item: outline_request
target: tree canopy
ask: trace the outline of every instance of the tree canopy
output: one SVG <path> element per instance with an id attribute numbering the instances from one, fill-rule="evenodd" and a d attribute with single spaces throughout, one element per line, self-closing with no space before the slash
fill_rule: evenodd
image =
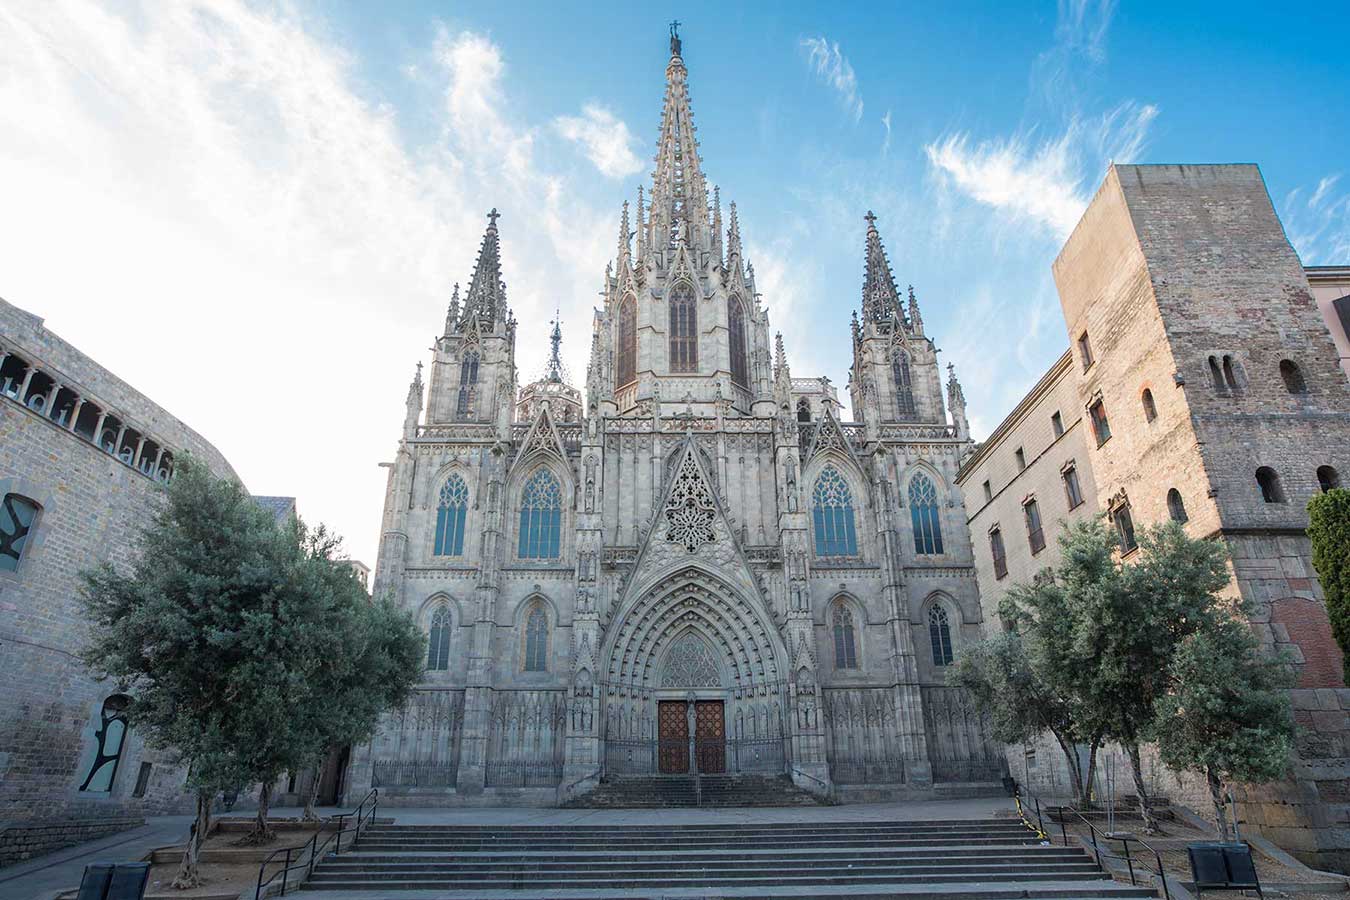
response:
<path id="1" fill-rule="evenodd" d="M 1313 564 L 1323 589 L 1333 634 L 1342 651 L 1346 681 L 1350 684 L 1350 490 L 1336 488 L 1314 496 L 1308 506 L 1310 521 L 1308 532 L 1313 548 Z"/>

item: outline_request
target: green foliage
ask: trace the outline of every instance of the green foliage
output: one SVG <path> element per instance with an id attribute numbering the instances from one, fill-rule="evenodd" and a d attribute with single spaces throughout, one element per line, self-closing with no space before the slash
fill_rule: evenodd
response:
<path id="1" fill-rule="evenodd" d="M 216 478 L 201 465 L 189 459 L 179 461 L 164 507 L 140 536 L 139 555 L 128 573 L 105 565 L 85 575 L 84 599 L 93 628 L 82 656 L 97 676 L 115 679 L 132 696 L 128 721 L 152 746 L 174 748 L 190 766 L 190 784 L 201 793 L 260 782 L 266 787 L 284 771 L 310 766 L 330 746 L 369 737 L 381 711 L 404 702 L 419 673 L 423 639 L 410 618 L 385 602 L 372 604 L 350 571 L 333 558 L 339 542 L 322 527 L 311 532 L 299 521 L 280 526 L 235 482 Z M 258 826 L 265 835 L 265 795 Z"/>
<path id="2" fill-rule="evenodd" d="M 1346 679 L 1350 684 L 1350 490 L 1338 488 L 1314 496 L 1308 506 L 1310 521 L 1308 532 L 1313 547 L 1313 564 L 1322 586 L 1334 636 L 1343 653 Z"/>
<path id="3" fill-rule="evenodd" d="M 1167 673 L 1171 689 L 1158 699 L 1152 731 L 1162 760 L 1171 769 L 1215 773 L 1223 782 L 1268 782 L 1287 774 L 1293 741 L 1293 728 L 1288 689 L 1293 686 L 1292 670 L 1285 660 L 1264 655 L 1255 636 L 1246 624 L 1229 619 L 1210 622 L 1204 629 L 1186 637 L 1177 648 Z"/>

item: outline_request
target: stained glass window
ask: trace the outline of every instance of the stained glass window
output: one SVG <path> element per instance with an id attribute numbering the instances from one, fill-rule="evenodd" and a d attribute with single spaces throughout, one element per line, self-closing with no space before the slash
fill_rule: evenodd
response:
<path id="1" fill-rule="evenodd" d="M 636 377 L 636 304 L 633 296 L 627 295 L 621 302 L 619 312 L 617 369 L 617 386 L 622 387 L 634 381 Z"/>
<path id="2" fill-rule="evenodd" d="M 939 667 L 950 665 L 953 660 L 953 654 L 948 615 L 945 609 L 935 602 L 930 608 L 928 617 L 931 647 L 934 665 Z"/>
<path id="3" fill-rule="evenodd" d="M 932 480 L 927 475 L 920 473 L 911 480 L 908 491 L 916 553 L 923 555 L 941 554 L 943 550 L 939 508 L 936 491 Z"/>
<path id="4" fill-rule="evenodd" d="M 746 329 L 743 309 L 739 298 L 733 295 L 728 300 L 729 342 L 731 372 L 733 381 L 742 386 L 748 386 L 748 367 L 746 351 Z"/>
<path id="5" fill-rule="evenodd" d="M 813 493 L 813 518 L 815 538 L 815 551 L 817 556 L 857 556 L 857 540 L 851 494 L 846 481 L 833 466 L 827 466 L 817 479 Z"/>
<path id="6" fill-rule="evenodd" d="M 897 418 L 902 420 L 912 418 L 916 415 L 916 410 L 911 381 L 910 361 L 908 355 L 902 351 L 898 351 L 892 359 L 892 371 L 896 400 Z"/>
<path id="7" fill-rule="evenodd" d="M 438 502 L 434 548 L 434 554 L 440 556 L 459 556 L 463 554 L 465 520 L 467 507 L 468 490 L 464 480 L 456 474 L 449 477 L 441 489 Z"/>
<path id="8" fill-rule="evenodd" d="M 548 469 L 540 469 L 531 476 L 524 489 L 520 511 L 519 543 L 518 556 L 524 559 L 551 559 L 560 557 L 561 491 L 557 480 Z"/>
<path id="9" fill-rule="evenodd" d="M 443 671 L 448 669 L 448 657 L 451 635 L 451 616 L 448 608 L 440 605 L 431 616 L 429 632 L 427 669 Z"/>
<path id="10" fill-rule="evenodd" d="M 693 288 L 688 282 L 680 282 L 671 289 L 669 304 L 669 319 L 670 371 L 675 372 L 695 372 L 698 367 L 697 342 L 697 306 Z"/>
<path id="11" fill-rule="evenodd" d="M 546 671 L 547 637 L 547 616 L 542 606 L 536 603 L 527 615 L 525 627 L 525 656 L 524 667 L 525 671 Z"/>
<path id="12" fill-rule="evenodd" d="M 839 669 L 850 669 L 857 668 L 856 648 L 853 615 L 846 603 L 842 600 L 835 603 L 833 614 L 833 627 L 835 650 L 835 667 Z"/>

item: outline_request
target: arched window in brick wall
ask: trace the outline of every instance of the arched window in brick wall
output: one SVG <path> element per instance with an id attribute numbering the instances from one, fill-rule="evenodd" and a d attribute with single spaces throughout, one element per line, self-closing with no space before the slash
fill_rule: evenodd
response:
<path id="1" fill-rule="evenodd" d="M 1287 499 L 1279 477 L 1275 470 L 1265 465 L 1257 469 L 1255 475 L 1264 503 L 1285 503 Z"/>
<path id="2" fill-rule="evenodd" d="M 1146 388 L 1142 391 L 1141 402 L 1146 422 L 1153 422 L 1157 416 L 1157 410 L 1153 395 L 1150 389 Z"/>
<path id="3" fill-rule="evenodd" d="M 1305 379 L 1298 365 L 1291 360 L 1283 359 L 1279 365 L 1280 375 L 1288 393 L 1297 395 L 1307 393 L 1307 387 Z"/>
<path id="4" fill-rule="evenodd" d="M 1168 491 L 1167 498 L 1167 505 L 1170 517 L 1174 521 L 1178 523 L 1184 523 L 1188 521 L 1188 517 L 1182 496 L 1176 488 L 1173 488 Z"/>
<path id="5" fill-rule="evenodd" d="M 1341 480 L 1339 474 L 1335 468 L 1329 465 L 1318 466 L 1316 472 L 1320 489 L 1323 493 L 1341 487 Z"/>

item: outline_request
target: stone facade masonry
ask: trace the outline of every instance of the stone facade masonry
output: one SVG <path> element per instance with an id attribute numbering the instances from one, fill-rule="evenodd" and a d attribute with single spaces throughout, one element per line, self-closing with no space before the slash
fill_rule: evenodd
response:
<path id="1" fill-rule="evenodd" d="M 1291 780 L 1240 790 L 1242 819 L 1312 865 L 1343 870 L 1350 866 L 1347 738 L 1350 734 L 1341 669 L 1306 536 L 1306 504 L 1327 477 L 1334 483 L 1350 469 L 1350 386 L 1306 273 L 1289 244 L 1256 166 L 1113 166 L 1053 266 L 1071 350 L 965 464 L 960 479 L 970 504 L 983 481 L 997 474 L 1017 445 L 1035 443 L 1042 415 L 1031 414 L 1062 384 L 1083 423 L 1079 436 L 1085 489 L 1096 493 L 1083 508 L 1116 517 L 1126 507 L 1136 527 L 1180 516 L 1191 536 L 1221 539 L 1228 547 L 1234 577 L 1230 589 L 1255 603 L 1252 626 L 1267 645 L 1287 650 L 1299 666 L 1299 685 L 1292 695 L 1298 723 L 1297 755 Z M 1011 769 L 1039 789 L 1067 788 L 1059 749 L 1042 740 L 1028 748 L 1010 748 Z M 994 578 L 978 534 L 1007 509 L 969 504 L 987 626 L 1005 583 Z M 1164 771 L 1146 747 L 1143 766 L 1151 788 L 1202 809 L 1209 801 L 1198 779 Z M 1086 412 L 1097 403 L 1105 411 L 1110 436 L 1095 436 Z M 1010 546 L 1010 579 L 1031 574 Z"/>
<path id="2" fill-rule="evenodd" d="M 0 671 L 4 671 L 5 689 L 0 695 L 0 823 L 109 820 L 186 809 L 182 770 L 169 755 L 146 748 L 134 730 L 127 737 L 109 790 L 80 791 L 92 764 L 103 703 L 116 689 L 92 680 L 77 658 L 86 628 L 78 597 L 80 572 L 106 560 L 118 566 L 130 561 L 132 535 L 159 504 L 162 487 L 156 476 L 141 471 L 17 397 L 14 385 L 0 397 L 0 496 L 14 493 L 35 501 L 40 509 L 15 572 L 0 571 Z M 220 476 L 237 477 L 217 450 L 177 419 L 42 326 L 40 319 L 0 300 L 0 348 L 10 372 L 18 365 L 49 375 L 80 400 L 117 413 L 121 420 L 175 454 L 188 450 Z"/>

